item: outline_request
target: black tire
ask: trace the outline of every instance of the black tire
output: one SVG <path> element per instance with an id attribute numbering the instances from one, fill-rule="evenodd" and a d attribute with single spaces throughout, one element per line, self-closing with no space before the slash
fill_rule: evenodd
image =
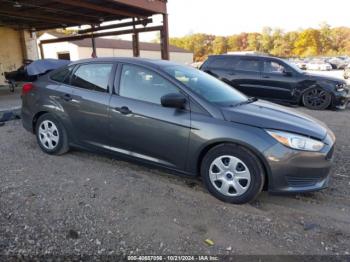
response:
<path id="1" fill-rule="evenodd" d="M 323 110 L 327 109 L 330 105 L 332 101 L 332 97 L 330 93 L 323 89 L 318 87 L 314 87 L 309 89 L 305 91 L 302 97 L 302 101 L 304 106 L 309 109 L 316 110 Z"/>
<path id="2" fill-rule="evenodd" d="M 201 175 L 203 179 L 204 183 L 207 188 L 209 192 L 217 198 L 225 202 L 236 204 L 244 204 L 253 201 L 259 194 L 262 190 L 265 182 L 265 177 L 264 170 L 258 158 L 249 150 L 241 146 L 233 144 L 221 144 L 210 149 L 204 157 L 201 164 Z M 214 161 L 221 157 L 225 158 L 225 156 L 231 156 L 238 159 L 242 161 L 247 168 L 250 175 L 250 185 L 246 184 L 246 190 L 243 194 L 235 196 L 229 196 L 224 194 L 217 189 L 214 184 L 211 180 L 209 172 L 211 167 L 213 168 Z"/>
<path id="3" fill-rule="evenodd" d="M 37 141 L 41 149 L 46 153 L 52 155 L 61 155 L 69 151 L 69 145 L 67 133 L 64 127 L 61 123 L 53 114 L 48 113 L 41 116 L 40 116 L 36 123 L 35 129 L 35 133 L 37 138 Z M 44 124 L 45 123 L 53 123 L 58 131 L 53 133 L 56 135 L 54 136 L 58 137 L 58 141 L 54 143 L 50 144 L 54 147 L 52 148 L 47 148 L 48 144 L 44 144 L 41 139 L 42 135 L 40 129 Z"/>

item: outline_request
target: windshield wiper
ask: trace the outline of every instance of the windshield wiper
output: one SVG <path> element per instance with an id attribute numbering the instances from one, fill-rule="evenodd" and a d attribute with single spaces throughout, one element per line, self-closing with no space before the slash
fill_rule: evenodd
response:
<path id="1" fill-rule="evenodd" d="M 232 105 L 231 106 L 231 107 L 235 107 L 243 105 L 252 103 L 258 101 L 258 99 L 254 97 L 249 97 L 248 99 L 239 103 Z"/>

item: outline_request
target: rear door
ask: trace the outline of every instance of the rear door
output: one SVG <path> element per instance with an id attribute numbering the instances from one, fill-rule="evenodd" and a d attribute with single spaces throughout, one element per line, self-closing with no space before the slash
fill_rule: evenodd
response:
<path id="1" fill-rule="evenodd" d="M 234 78 L 235 73 L 234 70 L 234 66 L 236 59 L 235 57 L 229 56 L 218 56 L 220 57 L 215 57 L 211 58 L 203 65 L 202 70 L 207 73 L 217 78 L 226 83 L 231 85 L 231 82 Z"/>
<path id="2" fill-rule="evenodd" d="M 104 147 L 113 151 L 174 168 L 179 169 L 184 169 L 186 164 L 187 157 L 188 143 L 190 131 L 190 112 L 189 108 L 183 109 L 166 108 L 161 105 L 160 100 L 162 96 L 171 93 L 177 93 L 181 92 L 173 82 L 164 76 L 148 68 L 130 64 L 122 64 L 118 70 L 118 77 L 116 93 L 112 95 L 110 103 L 110 144 Z"/>
<path id="3" fill-rule="evenodd" d="M 243 93 L 249 96 L 260 97 L 261 93 L 261 79 L 260 77 L 261 63 L 259 59 L 252 57 L 239 57 L 235 62 L 233 66 L 234 68 L 230 81 L 230 85 L 241 91 Z"/>
<path id="4" fill-rule="evenodd" d="M 65 127 L 69 130 L 73 130 L 72 123 L 70 120 L 70 115 L 74 114 L 75 108 L 71 101 L 74 88 L 69 84 L 71 74 L 74 70 L 75 66 L 70 66 L 54 72 L 49 76 L 50 80 L 56 84 L 51 84 L 46 86 L 50 93 L 44 96 L 50 97 L 55 100 L 55 103 L 59 106 L 56 108 L 61 108 L 56 113 L 60 118 Z M 71 134 L 69 131 L 69 135 L 75 135 Z"/>
<path id="5" fill-rule="evenodd" d="M 84 144 L 96 145 L 108 141 L 108 109 L 110 97 L 110 87 L 113 86 L 114 75 L 115 66 L 113 62 L 96 62 L 94 63 L 81 64 L 77 66 L 72 74 L 70 81 L 70 85 L 73 89 L 71 97 L 67 98 L 74 108 L 70 115 L 72 123 L 77 139 Z"/>

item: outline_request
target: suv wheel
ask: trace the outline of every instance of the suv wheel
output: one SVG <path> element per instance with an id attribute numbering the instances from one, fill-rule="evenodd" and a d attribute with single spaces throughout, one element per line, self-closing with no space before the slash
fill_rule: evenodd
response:
<path id="1" fill-rule="evenodd" d="M 332 99 L 331 94 L 324 90 L 316 87 L 317 88 L 312 88 L 306 91 L 303 95 L 302 99 L 304 106 L 310 109 L 317 110 L 323 110 L 329 107 L 331 103 Z"/>
<path id="2" fill-rule="evenodd" d="M 66 153 L 69 149 L 67 134 L 62 124 L 51 114 L 45 114 L 38 118 L 35 129 L 37 140 L 40 147 L 44 152 L 49 154 L 58 155 Z"/>
<path id="3" fill-rule="evenodd" d="M 265 179 L 265 174 L 258 158 L 248 150 L 243 147 L 231 144 L 222 144 L 211 149 L 205 156 L 201 165 L 201 175 L 208 190 L 217 198 L 223 201 L 238 204 L 243 204 L 254 200 L 262 190 Z"/>

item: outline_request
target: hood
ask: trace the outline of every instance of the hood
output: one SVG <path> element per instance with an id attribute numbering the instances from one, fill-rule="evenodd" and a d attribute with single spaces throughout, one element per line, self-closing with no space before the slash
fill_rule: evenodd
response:
<path id="1" fill-rule="evenodd" d="M 328 129 L 323 123 L 309 116 L 283 106 L 278 105 L 268 102 L 259 100 L 259 101 L 253 103 L 241 105 L 236 107 L 226 107 L 222 108 L 223 113 L 226 120 L 229 121 L 258 127 L 266 129 L 270 129 L 281 130 L 300 134 L 322 140 L 326 137 Z"/>
<path id="2" fill-rule="evenodd" d="M 317 74 L 308 72 L 304 72 L 304 75 L 310 79 L 315 80 L 320 80 L 333 82 L 340 83 L 345 83 L 345 81 L 343 79 L 335 77 L 322 75 L 321 74 Z"/>

